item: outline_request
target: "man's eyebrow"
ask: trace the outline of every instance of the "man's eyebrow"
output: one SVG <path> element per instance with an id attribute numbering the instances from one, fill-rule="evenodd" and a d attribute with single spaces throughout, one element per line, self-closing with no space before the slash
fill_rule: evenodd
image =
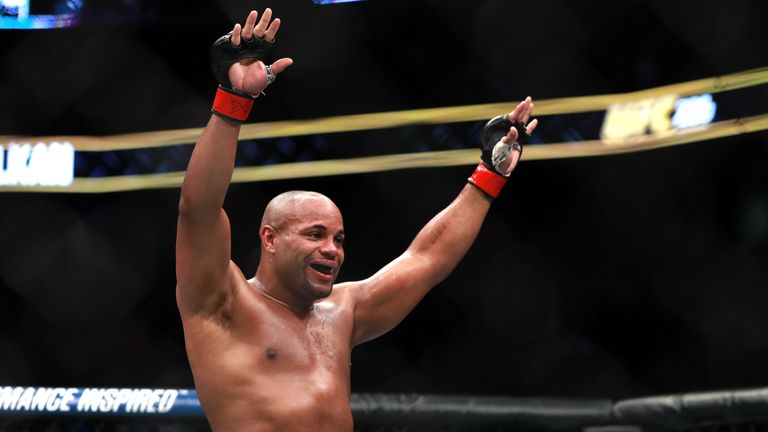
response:
<path id="1" fill-rule="evenodd" d="M 327 231 L 327 227 L 325 225 L 321 224 L 317 224 L 309 225 L 299 228 L 300 231 L 303 232 L 310 230 L 318 230 Z"/>
<path id="2" fill-rule="evenodd" d="M 301 230 L 302 231 L 310 230 L 315 229 L 317 230 L 328 231 L 328 227 L 322 224 L 318 223 L 319 224 L 314 224 L 306 227 Z M 345 236 L 345 232 L 343 228 L 335 233 L 335 235 L 338 235 Z"/>

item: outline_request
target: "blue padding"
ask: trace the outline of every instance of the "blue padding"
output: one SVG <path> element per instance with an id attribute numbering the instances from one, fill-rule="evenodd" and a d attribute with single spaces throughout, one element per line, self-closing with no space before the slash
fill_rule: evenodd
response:
<path id="1" fill-rule="evenodd" d="M 191 389 L 105 388 L 17 387 L 0 387 L 0 414 L 15 414 L 19 415 L 40 414 L 72 415 L 85 416 L 94 415 L 192 417 L 204 417 L 196 391 Z"/>

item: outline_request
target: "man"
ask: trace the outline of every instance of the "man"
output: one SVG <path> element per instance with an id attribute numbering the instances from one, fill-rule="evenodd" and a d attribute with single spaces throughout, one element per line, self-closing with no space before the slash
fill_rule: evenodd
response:
<path id="1" fill-rule="evenodd" d="M 213 108 L 213 115 L 197 142 L 182 186 L 177 234 L 177 302 L 183 322 L 187 350 L 200 400 L 214 431 L 351 431 L 354 427 L 348 398 L 350 397 L 350 354 L 353 346 L 380 336 L 398 324 L 436 283 L 448 275 L 472 245 L 493 198 L 506 180 L 522 152 L 516 141 L 520 132 L 530 134 L 536 126 L 536 119 L 525 126 L 505 126 L 496 145 L 486 149 L 481 164 L 454 202 L 427 223 L 402 255 L 367 279 L 334 285 L 344 259 L 342 214 L 330 199 L 315 192 L 293 191 L 275 197 L 266 208 L 260 228 L 261 256 L 255 277 L 248 279 L 230 259 L 230 225 L 222 206 L 234 167 L 235 149 L 241 123 L 248 115 L 248 108 L 275 77 L 293 63 L 290 59 L 281 59 L 266 67 L 260 60 L 265 45 L 274 40 L 281 21 L 267 8 L 257 23 L 258 14 L 253 10 L 242 27 L 239 24 L 213 47 L 214 68 L 221 83 Z M 529 97 L 502 120 L 527 123 L 534 107 Z"/>

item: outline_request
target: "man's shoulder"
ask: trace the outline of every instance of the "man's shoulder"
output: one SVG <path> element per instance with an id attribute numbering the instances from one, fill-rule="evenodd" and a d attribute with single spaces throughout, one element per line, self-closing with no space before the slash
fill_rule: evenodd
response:
<path id="1" fill-rule="evenodd" d="M 330 297 L 337 296 L 344 297 L 352 294 L 359 290 L 364 284 L 364 281 L 349 281 L 336 284 L 335 283 L 332 293 Z"/>
<path id="2" fill-rule="evenodd" d="M 330 295 L 327 297 L 318 301 L 315 305 L 323 305 L 327 307 L 343 308 L 352 306 L 355 295 L 359 290 L 361 283 L 360 281 L 352 281 L 350 282 L 346 282 L 335 284 Z"/>
<path id="3" fill-rule="evenodd" d="M 335 284 L 331 295 L 326 299 L 335 303 L 340 307 L 345 308 L 354 309 L 356 304 L 366 293 L 366 286 L 367 280 L 360 280 L 356 281 L 349 281 L 337 284 Z"/>

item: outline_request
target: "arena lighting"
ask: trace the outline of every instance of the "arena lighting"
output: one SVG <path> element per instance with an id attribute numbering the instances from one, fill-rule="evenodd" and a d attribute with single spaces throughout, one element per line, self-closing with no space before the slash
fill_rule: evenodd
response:
<path id="1" fill-rule="evenodd" d="M 0 0 L 0 29 L 46 29 L 72 27 L 79 23 L 79 13 L 83 6 L 85 0 L 58 0 L 52 7 L 48 1 L 42 7 L 37 0 Z"/>
<path id="2" fill-rule="evenodd" d="M 321 5 L 326 5 L 330 4 L 343 3 L 354 2 L 363 1 L 365 0 L 313 0 L 313 3 Z"/>
<path id="3" fill-rule="evenodd" d="M 672 130 L 678 130 L 711 124 L 715 117 L 717 105 L 709 93 L 682 98 L 675 94 L 665 95 L 628 102 L 615 103 L 609 106 L 607 110 L 600 135 L 605 140 L 620 139 L 641 136 L 651 133 L 662 133 Z"/>
<path id="4" fill-rule="evenodd" d="M 21 387 L 0 387 L 0 413 L 70 414 L 79 415 L 93 414 L 152 415 L 169 415 L 173 416 L 202 415 L 197 393 L 194 389 L 103 388 Z"/>
<path id="5" fill-rule="evenodd" d="M 39 142 L 35 144 L 10 142 L 6 149 L 0 144 L 0 186 L 47 186 L 64 187 L 72 184 L 74 177 L 74 167 L 75 151 L 73 146 L 68 142 L 53 142 L 49 143 Z"/>
<path id="6" fill-rule="evenodd" d="M 710 124 L 715 117 L 717 109 L 717 104 L 715 103 L 711 94 L 704 94 L 704 95 L 682 98 L 676 102 L 674 115 L 672 116 L 671 123 L 673 127 L 677 129 L 700 126 Z"/>
<path id="7" fill-rule="evenodd" d="M 238 155 L 241 159 L 233 174 L 233 183 L 237 183 L 388 171 L 402 169 L 440 167 L 475 164 L 477 159 L 473 128 L 480 127 L 485 120 L 509 109 L 515 101 L 497 103 L 359 114 L 322 118 L 245 124 L 241 130 Z M 536 100 L 537 117 L 553 116 L 556 121 L 543 120 L 526 151 L 524 161 L 594 156 L 603 156 L 656 149 L 768 130 L 768 112 L 764 111 L 764 92 L 768 83 L 768 67 L 626 93 Z M 202 127 L 97 137 L 89 136 L 61 136 L 33 137 L 0 135 L 0 145 L 8 149 L 12 143 L 70 143 L 75 151 L 74 178 L 69 186 L 26 186 L 19 182 L 0 184 L 0 192 L 102 193 L 147 189 L 180 187 L 193 144 L 202 132 Z M 376 132 L 416 124 L 425 136 L 425 148 L 414 151 L 407 142 L 390 142 L 373 155 L 358 151 L 354 142 Z M 37 163 L 22 166 L 19 159 L 0 165 L 0 175 L 28 170 Z M 330 145 L 345 153 L 343 158 L 324 158 L 324 152 Z M 296 152 L 283 152 L 287 141 Z M 601 127 L 611 138 L 600 139 Z M 441 128 L 440 134 L 430 133 L 429 128 Z M 315 151 L 309 159 L 302 156 L 310 150 Z"/>

